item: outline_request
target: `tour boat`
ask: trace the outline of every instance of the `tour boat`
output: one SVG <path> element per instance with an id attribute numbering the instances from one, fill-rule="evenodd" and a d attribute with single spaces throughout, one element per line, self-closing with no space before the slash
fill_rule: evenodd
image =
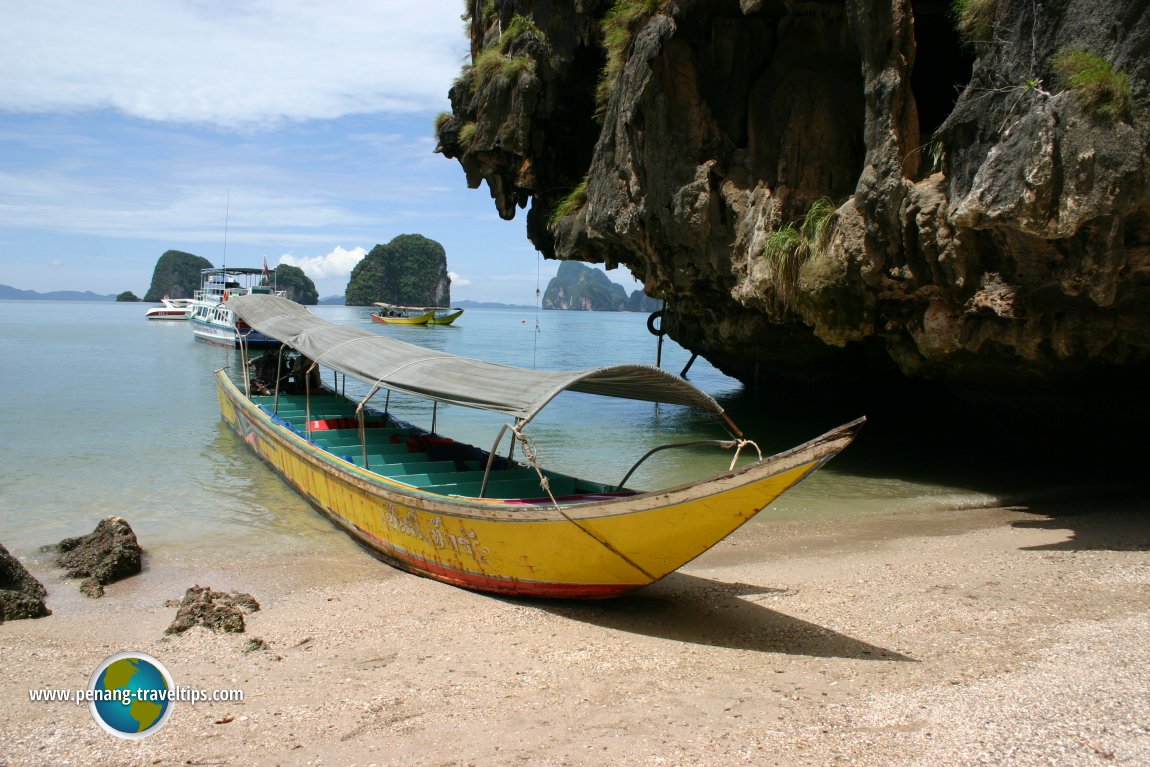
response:
<path id="1" fill-rule="evenodd" d="M 747 440 L 714 399 L 681 378 L 649 365 L 615 365 L 588 370 L 543 372 L 476 360 L 408 344 L 356 327 L 330 323 L 297 304 L 272 295 L 250 294 L 229 299 L 229 308 L 255 331 L 283 344 L 254 360 L 243 354 L 243 368 L 216 370 L 215 378 L 222 417 L 244 443 L 325 516 L 390 565 L 424 577 L 483 592 L 547 598 L 603 598 L 624 594 L 659 580 L 714 546 L 847 446 L 866 419 L 860 418 L 796 447 L 766 458 Z M 705 444 L 735 451 L 729 470 L 651 491 L 632 490 L 626 482 L 638 465 L 663 448 L 701 449 L 699 441 L 661 446 L 642 456 L 616 484 L 571 476 L 542 467 L 526 429 L 538 412 L 564 391 L 693 407 L 711 415 L 727 436 Z M 444 403 L 494 412 L 509 418 L 486 451 L 435 432 L 435 413 Z M 391 392 L 413 395 L 432 402 L 432 426 L 423 429 L 395 418 L 388 410 Z M 349 398 L 336 392 L 340 375 L 363 382 L 366 396 Z M 374 397 L 383 390 L 388 393 L 381 410 Z M 620 467 L 632 460 L 618 455 Z M 500 449 L 508 432 L 510 447 Z"/>
<path id="2" fill-rule="evenodd" d="M 188 318 L 195 339 L 212 344 L 234 348 L 278 346 L 279 342 L 255 330 L 235 314 L 229 302 L 242 295 L 268 295 L 282 298 L 285 291 L 277 291 L 269 283 L 271 273 L 266 268 L 222 267 L 202 269 L 201 288 L 196 291 L 190 303 Z"/>
<path id="3" fill-rule="evenodd" d="M 174 299 L 164 296 L 161 300 L 161 305 L 146 309 L 146 318 L 150 320 L 186 320 L 188 316 L 192 299 Z"/>

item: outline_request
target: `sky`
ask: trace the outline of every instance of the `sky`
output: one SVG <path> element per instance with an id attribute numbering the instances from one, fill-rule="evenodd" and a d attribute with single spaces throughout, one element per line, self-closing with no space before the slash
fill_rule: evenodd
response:
<path id="1" fill-rule="evenodd" d="M 306 0 L 0 0 L 0 283 L 27 290 L 90 290 L 99 294 L 146 293 L 157 259 L 170 248 L 194 253 L 222 266 L 296 265 L 313 279 L 321 296 L 342 295 L 352 266 L 370 249 L 401 234 L 420 233 L 445 246 L 454 298 L 531 305 L 559 264 L 541 258 L 526 237 L 525 209 L 510 222 L 499 219 L 485 183 L 469 190 L 459 162 L 434 154 L 434 117 L 450 108 L 447 92 L 469 55 L 461 0 L 338 0 L 325 4 Z M 629 291 L 639 287 L 624 267 L 607 273 Z"/>

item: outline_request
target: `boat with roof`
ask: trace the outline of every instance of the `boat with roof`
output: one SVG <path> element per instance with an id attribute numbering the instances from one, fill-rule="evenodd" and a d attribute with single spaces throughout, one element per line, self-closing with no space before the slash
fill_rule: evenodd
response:
<path id="1" fill-rule="evenodd" d="M 465 310 L 458 307 L 441 307 L 409 306 L 397 305 L 384 302 L 373 302 L 379 309 L 371 315 L 371 321 L 388 324 L 419 325 L 451 325 Z"/>
<path id="2" fill-rule="evenodd" d="M 356 327 L 330 323 L 297 304 L 272 295 L 250 293 L 228 301 L 236 317 L 281 346 L 256 358 L 241 353 L 242 368 L 216 370 L 215 377 L 222 417 L 240 439 L 325 516 L 389 564 L 412 573 L 477 591 L 535 597 L 602 598 L 624 594 L 659 580 L 714 546 L 850 444 L 865 419 L 860 418 L 777 455 L 763 457 L 713 398 L 681 378 L 649 365 L 615 365 L 580 371 L 536 371 L 462 357 L 409 344 Z M 623 476 L 613 482 L 571 476 L 542 466 L 528 433 L 533 417 L 565 391 L 698 408 L 712 417 L 723 438 L 662 445 L 637 458 Z M 734 454 L 728 471 L 651 491 L 632 489 L 627 481 L 642 462 L 669 448 L 729 450 Z M 436 431 L 436 413 L 442 404 L 498 412 L 507 419 L 487 449 L 459 442 Z M 430 426 L 415 426 L 388 412 L 392 393 L 411 395 L 432 402 Z M 361 395 L 345 396 L 348 377 L 362 383 Z"/>
<path id="3" fill-rule="evenodd" d="M 284 291 L 278 291 L 271 283 L 273 274 L 265 268 L 229 267 L 202 269 L 201 287 L 194 294 L 187 317 L 194 337 L 198 340 L 217 345 L 238 348 L 242 345 L 252 348 L 278 346 L 280 342 L 255 330 L 235 314 L 230 305 L 231 300 L 244 295 L 270 295 L 286 300 Z"/>
<path id="4" fill-rule="evenodd" d="M 190 306 L 192 299 L 184 298 L 171 298 L 163 295 L 160 305 L 151 307 L 146 310 L 146 318 L 150 320 L 172 320 L 183 321 L 187 319 L 190 311 Z"/>

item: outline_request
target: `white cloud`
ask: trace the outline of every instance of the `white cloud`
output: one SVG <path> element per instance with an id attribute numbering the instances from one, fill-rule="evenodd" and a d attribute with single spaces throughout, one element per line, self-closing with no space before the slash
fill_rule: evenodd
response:
<path id="1" fill-rule="evenodd" d="M 350 250 L 338 246 L 326 255 L 300 258 L 287 254 L 280 257 L 279 263 L 294 266 L 303 270 L 306 275 L 314 281 L 341 279 L 346 280 L 355 266 L 365 256 L 367 251 L 362 247 L 356 247 Z"/>
<path id="2" fill-rule="evenodd" d="M 249 0 L 245 2 L 122 0 L 112 4 L 78 0 L 31 2 L 0 0 L 0 72 L 0 110 L 19 112 L 66 112 L 110 108 L 146 120 L 211 124 L 230 128 L 381 112 L 400 113 L 436 111 L 447 106 L 446 94 L 468 48 L 458 0 L 422 0 L 418 3 L 345 0 L 330 5 L 303 0 Z"/>
<path id="3" fill-rule="evenodd" d="M 458 273 L 449 271 L 448 276 L 451 281 L 452 287 L 464 287 L 471 284 L 471 280 L 462 276 Z"/>

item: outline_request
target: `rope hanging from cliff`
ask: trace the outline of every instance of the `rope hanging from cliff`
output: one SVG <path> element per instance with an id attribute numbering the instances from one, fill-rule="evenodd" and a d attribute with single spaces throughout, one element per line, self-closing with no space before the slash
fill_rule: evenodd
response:
<path id="1" fill-rule="evenodd" d="M 535 308 L 533 348 L 533 358 L 532 369 L 537 369 L 536 358 L 537 354 L 538 340 L 541 329 L 539 319 L 539 314 L 541 306 L 541 262 L 542 258 L 541 254 L 537 252 L 537 276 L 535 292 Z"/>

